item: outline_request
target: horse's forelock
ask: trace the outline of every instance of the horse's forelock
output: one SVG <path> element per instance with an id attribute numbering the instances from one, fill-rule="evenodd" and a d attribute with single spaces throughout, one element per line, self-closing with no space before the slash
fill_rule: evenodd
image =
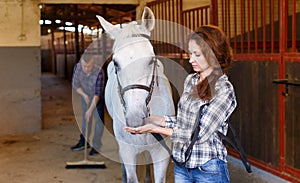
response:
<path id="1" fill-rule="evenodd" d="M 122 28 L 121 29 L 120 33 L 118 37 L 121 39 L 127 38 L 131 38 L 133 36 L 131 35 L 147 34 L 145 31 L 145 29 L 143 29 L 141 25 L 137 24 L 137 22 L 131 22 L 129 23 L 125 26 Z"/>
<path id="2" fill-rule="evenodd" d="M 118 49 L 127 45 L 128 44 L 132 44 L 133 41 L 137 41 L 142 40 L 144 39 L 142 35 L 146 35 L 150 36 L 150 32 L 146 31 L 141 25 L 134 21 L 127 24 L 121 28 L 119 33 L 115 40 L 115 42 L 113 48 L 113 50 L 114 54 L 117 50 Z"/>

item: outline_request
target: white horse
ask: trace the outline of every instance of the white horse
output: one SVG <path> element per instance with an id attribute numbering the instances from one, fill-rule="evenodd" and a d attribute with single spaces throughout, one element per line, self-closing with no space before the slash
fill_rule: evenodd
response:
<path id="1" fill-rule="evenodd" d="M 102 26 L 114 41 L 113 50 L 113 60 L 108 66 L 107 72 L 108 74 L 108 79 L 105 91 L 105 100 L 108 111 L 113 120 L 113 127 L 116 139 L 118 140 L 120 158 L 125 167 L 127 180 L 126 182 L 133 183 L 138 182 L 136 171 L 136 156 L 144 151 L 148 151 L 152 159 L 154 170 L 154 178 L 156 183 L 161 183 L 165 182 L 166 172 L 169 160 L 169 154 L 151 134 L 142 134 L 134 135 L 124 130 L 124 126 L 136 127 L 144 124 L 144 118 L 150 114 L 163 115 L 174 115 L 175 111 L 171 91 L 170 84 L 164 73 L 162 62 L 156 59 L 153 47 L 150 42 L 150 33 L 155 24 L 154 15 L 150 8 L 145 7 L 140 25 L 134 21 L 126 24 L 118 25 L 113 25 L 100 16 L 97 16 Z"/>

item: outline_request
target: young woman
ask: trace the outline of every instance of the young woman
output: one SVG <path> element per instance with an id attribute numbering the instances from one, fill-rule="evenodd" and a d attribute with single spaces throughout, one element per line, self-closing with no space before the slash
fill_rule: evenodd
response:
<path id="1" fill-rule="evenodd" d="M 228 80 L 226 72 L 230 65 L 232 54 L 228 40 L 224 32 L 216 26 L 207 25 L 199 28 L 188 37 L 188 49 L 190 56 L 189 62 L 192 66 L 195 73 L 188 75 L 184 83 L 184 90 L 178 103 L 177 116 L 158 116 L 152 115 L 146 119 L 146 125 L 135 128 L 124 127 L 128 132 L 140 134 L 141 133 L 158 133 L 170 136 L 173 144 L 172 156 L 178 162 L 183 162 L 188 159 L 185 165 L 181 166 L 176 164 L 174 168 L 174 179 L 176 183 L 195 182 L 203 182 L 224 183 L 229 182 L 229 177 L 226 158 L 227 154 L 226 149 L 216 131 L 218 131 L 226 135 L 228 127 L 227 120 L 235 109 L 237 104 L 232 84 Z M 196 141 L 192 149 L 190 157 L 185 157 L 185 153 L 187 148 L 191 142 L 191 138 L 195 125 L 197 117 L 201 112 L 201 117 L 199 122 L 200 130 Z"/>

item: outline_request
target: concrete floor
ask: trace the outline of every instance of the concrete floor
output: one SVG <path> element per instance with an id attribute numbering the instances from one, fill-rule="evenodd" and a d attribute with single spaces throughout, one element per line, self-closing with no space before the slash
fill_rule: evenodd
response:
<path id="1" fill-rule="evenodd" d="M 66 162 L 75 162 L 83 159 L 83 151 L 77 152 L 70 151 L 70 147 L 76 143 L 78 139 L 79 131 L 74 115 L 72 103 L 72 97 L 70 81 L 58 78 L 51 74 L 43 74 L 42 78 L 43 128 L 40 132 L 26 135 L 10 135 L 0 136 L 0 183 L 116 183 L 121 182 L 121 167 L 118 161 L 118 147 L 112 135 L 112 126 L 110 116 L 105 116 L 106 131 L 102 140 L 103 144 L 100 155 L 90 157 L 90 160 L 97 161 L 103 161 L 107 168 L 105 169 L 65 169 Z M 229 170 L 232 183 L 283 183 L 287 182 L 273 175 L 253 167 L 253 173 L 249 174 L 245 171 L 241 161 L 229 156 Z M 172 166 L 171 162 L 167 174 L 167 183 L 173 183 Z M 138 176 L 143 180 L 145 166 L 138 166 Z"/>

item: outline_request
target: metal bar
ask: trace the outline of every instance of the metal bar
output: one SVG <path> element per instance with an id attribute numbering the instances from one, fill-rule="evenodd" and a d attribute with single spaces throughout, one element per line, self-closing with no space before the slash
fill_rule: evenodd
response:
<path id="1" fill-rule="evenodd" d="M 163 48 L 161 48 L 161 44 L 162 44 L 161 40 L 163 39 L 162 36 L 164 36 L 160 33 L 163 32 L 162 23 L 161 21 L 160 21 L 159 26 L 159 31 L 158 33 L 159 37 L 158 41 L 159 39 L 159 45 L 160 45 L 159 49 L 161 50 L 158 50 L 162 53 L 164 53 Z M 162 4 L 160 3 L 157 5 L 159 10 L 158 9 L 159 19 L 161 20 L 162 18 Z"/>
<path id="2" fill-rule="evenodd" d="M 233 59 L 233 60 L 248 61 L 254 61 L 252 60 L 259 61 L 272 61 L 279 62 L 280 56 L 280 54 L 278 53 L 271 54 L 273 53 L 266 54 L 262 54 L 258 53 L 257 54 L 253 53 L 244 53 L 242 54 L 234 54 Z M 300 54 L 298 53 L 290 53 L 292 54 L 288 54 L 283 57 L 284 60 L 290 62 L 300 62 Z"/>
<path id="3" fill-rule="evenodd" d="M 169 31 L 168 38 L 169 43 L 170 43 L 169 47 L 170 51 L 170 53 L 173 53 L 173 46 L 172 48 L 173 42 L 173 34 L 171 34 L 171 33 L 173 29 L 172 30 L 173 25 L 171 24 L 172 20 L 171 22 L 172 11 L 172 7 L 173 8 L 171 4 L 172 4 L 172 0 L 169 0 L 168 5 L 168 21 L 167 19 L 168 23 L 167 21 Z"/>
<path id="4" fill-rule="evenodd" d="M 224 5 L 224 0 L 222 0 L 221 5 L 222 9 L 221 7 L 222 13 L 222 28 L 225 29 L 225 13 L 224 10 L 225 12 L 224 8 L 225 10 Z"/>
<path id="5" fill-rule="evenodd" d="M 205 11 L 205 24 L 209 24 L 209 18 L 208 20 L 209 14 L 209 8 L 206 8 Z"/>
<path id="6" fill-rule="evenodd" d="M 214 25 L 218 26 L 218 0 L 211 0 L 210 9 L 210 23 Z"/>
<path id="7" fill-rule="evenodd" d="M 203 15 L 202 11 L 200 10 L 202 9 L 200 9 L 193 11 L 194 13 L 194 20 L 196 23 L 195 24 L 195 28 L 197 28 L 202 25 Z"/>
<path id="8" fill-rule="evenodd" d="M 287 45 L 287 36 L 288 32 L 287 28 L 288 14 L 287 16 L 288 10 L 288 2 L 285 2 L 288 0 L 283 0 L 279 2 L 280 4 L 281 11 L 279 11 L 279 29 L 282 29 L 278 32 L 280 32 L 279 37 L 279 43 L 280 43 L 279 47 L 280 53 L 284 53 L 286 51 Z"/>
<path id="9" fill-rule="evenodd" d="M 247 46 L 248 51 L 246 52 L 250 53 L 251 51 L 250 52 L 251 48 L 250 43 L 251 42 L 250 38 L 251 28 L 250 30 L 251 26 L 250 16 L 251 18 L 250 9 L 250 0 L 246 1 L 248 2 L 247 11 L 247 25 L 248 23 L 247 28 L 247 36 L 248 40 L 247 38 L 248 48 Z"/>
<path id="10" fill-rule="evenodd" d="M 286 79 L 277 79 L 273 80 L 273 83 L 279 84 L 290 85 L 296 86 L 300 86 L 300 81 L 295 80 L 291 80 L 284 78 Z"/>
<path id="11" fill-rule="evenodd" d="M 240 0 L 241 12 L 240 11 L 241 19 L 240 23 L 241 27 L 241 34 L 240 32 L 241 38 L 241 53 L 244 53 L 244 43 L 243 45 L 244 41 L 244 31 L 245 27 L 244 29 L 245 25 L 245 16 L 244 12 L 245 14 L 244 8 L 245 10 L 244 5 L 244 1 Z"/>
<path id="12" fill-rule="evenodd" d="M 159 44 L 159 52 L 162 53 L 162 50 L 160 46 L 161 44 L 161 40 L 162 34 L 161 36 L 162 29 L 161 24 L 162 26 L 162 22 L 160 21 L 159 22 L 157 26 L 158 26 L 158 40 L 157 40 Z M 158 9 L 157 14 L 158 16 L 156 17 L 160 20 L 161 20 L 161 3 L 159 3 L 155 6 L 157 6 L 157 11 Z"/>
<path id="13" fill-rule="evenodd" d="M 186 15 L 184 21 L 186 23 L 186 27 L 190 28 L 189 19 L 188 20 L 189 14 L 189 12 L 186 12 Z"/>
<path id="14" fill-rule="evenodd" d="M 208 17 L 206 16 L 208 15 L 204 14 L 203 9 L 200 9 L 198 12 L 197 10 L 198 14 L 200 10 L 201 14 L 201 24 L 199 26 L 206 24 L 204 22 L 204 18 Z"/>
<path id="15" fill-rule="evenodd" d="M 274 41 L 276 42 L 271 43 L 271 41 L 268 41 L 264 44 L 266 44 L 266 47 L 271 47 L 271 44 L 275 45 L 274 46 L 274 47 L 279 48 L 279 41 Z M 258 41 L 258 48 L 263 48 L 263 46 L 264 42 L 262 41 Z M 250 47 L 254 47 L 255 46 L 255 42 L 250 42 Z M 291 47 L 292 43 L 291 41 L 287 41 L 287 43 L 286 44 Z M 248 44 L 247 42 L 243 42 L 245 48 L 247 46 Z M 241 46 L 240 44 L 242 43 L 238 41 L 236 42 L 239 43 L 238 47 L 236 48 L 240 48 L 239 46 Z M 300 44 L 300 41 L 296 41 L 296 44 Z M 290 52 L 289 54 L 291 54 Z"/>
<path id="16" fill-rule="evenodd" d="M 174 0 L 172 0 L 171 3 L 172 10 L 172 14 L 170 15 L 173 15 L 169 17 L 172 17 L 170 21 L 175 23 L 175 13 L 174 4 Z M 173 33 L 172 36 L 172 43 L 174 44 L 176 42 L 176 38 L 174 36 L 178 37 L 176 35 L 174 24 L 172 24 L 171 31 Z M 176 51 L 177 50 L 173 50 L 171 51 L 175 53 Z"/>
<path id="17" fill-rule="evenodd" d="M 285 54 L 284 56 L 284 60 L 290 62 L 300 62 L 300 53 L 288 53 L 290 54 Z"/>
<path id="18" fill-rule="evenodd" d="M 193 23 L 195 21 L 192 21 L 192 17 L 193 19 L 192 15 L 192 11 L 190 11 L 188 12 L 188 16 L 189 28 L 192 30 L 194 30 Z"/>
<path id="19" fill-rule="evenodd" d="M 279 54 L 278 53 L 272 54 L 263 54 L 247 53 L 242 53 L 238 54 L 234 54 L 233 59 L 233 60 L 238 61 L 236 60 L 245 61 L 253 61 L 253 60 L 257 61 L 261 61 L 265 62 L 267 61 L 278 62 L 279 58 Z"/>
<path id="20" fill-rule="evenodd" d="M 230 1 L 227 1 L 227 10 L 228 8 L 227 13 L 227 17 L 228 15 L 227 20 L 228 23 L 226 24 L 228 24 L 227 35 L 230 39 L 231 37 L 231 28 L 230 23 L 231 25 L 230 12 L 231 14 L 230 7 Z"/>
<path id="21" fill-rule="evenodd" d="M 169 34 L 167 34 L 167 38 L 169 45 L 168 43 L 168 48 L 167 52 L 169 53 L 173 52 L 172 51 L 171 45 L 172 41 L 170 34 L 171 30 L 170 22 L 171 12 L 171 1 L 168 1 L 167 4 L 167 9 L 166 13 L 167 15 L 167 19 L 164 21 L 168 21 L 166 24 L 168 31 Z"/>
<path id="22" fill-rule="evenodd" d="M 285 65 L 283 57 L 284 53 L 286 50 L 286 39 L 287 29 L 286 25 L 287 17 L 287 0 L 281 0 L 283 1 L 279 1 L 279 7 L 281 11 L 279 11 L 279 32 L 281 33 L 279 36 L 279 48 L 280 52 L 279 71 L 279 79 L 284 79 L 285 77 Z M 282 94 L 285 90 L 283 85 L 280 85 L 279 88 L 279 94 L 278 92 L 279 98 L 279 168 L 280 170 L 284 170 L 285 162 L 285 133 L 285 98 Z"/>
<path id="23" fill-rule="evenodd" d="M 263 0 L 262 16 L 263 18 L 262 22 L 263 36 L 263 53 L 266 53 L 266 14 L 267 16 L 266 11 L 266 2 L 267 1 Z"/>
<path id="24" fill-rule="evenodd" d="M 270 53 L 268 54 L 264 54 L 256 53 L 258 54 L 252 53 L 245 53 L 241 54 L 234 54 L 233 59 L 233 60 L 238 61 L 238 60 L 243 61 L 254 61 L 252 60 L 259 61 L 264 61 L 264 62 L 268 61 L 272 61 L 279 62 L 279 53 L 273 53 L 275 54 Z M 296 63 L 300 62 L 300 54 L 296 53 L 297 54 L 289 54 L 285 56 L 284 55 L 284 60 L 290 62 L 298 62 Z"/>
<path id="25" fill-rule="evenodd" d="M 195 30 L 194 23 L 195 22 L 191 20 L 194 20 L 193 13 L 193 11 L 190 11 L 189 14 L 189 18 L 190 22 L 189 20 L 190 24 L 190 28 L 193 30 Z"/>
<path id="26" fill-rule="evenodd" d="M 195 21 L 192 21 L 192 26 L 194 31 L 197 27 L 196 22 L 197 22 L 196 19 L 196 12 L 198 11 L 193 11 L 191 12 L 192 16 L 191 18 Z"/>
<path id="27" fill-rule="evenodd" d="M 296 31 L 297 27 L 296 22 L 296 0 L 293 0 L 292 3 L 292 52 L 297 52 L 296 45 L 297 36 L 296 35 Z"/>
<path id="28" fill-rule="evenodd" d="M 161 14 L 162 14 L 161 19 L 163 22 L 165 19 L 165 8 L 166 10 L 165 6 L 165 2 L 167 1 L 165 1 L 161 3 L 161 11 L 162 9 Z M 162 42 L 163 46 L 162 49 L 163 53 L 167 53 L 167 49 L 165 45 L 166 45 L 166 36 L 162 35 Z M 161 25 L 162 29 L 162 33 L 166 32 L 165 23 L 162 23 Z"/>
<path id="29" fill-rule="evenodd" d="M 233 50 L 236 55 L 237 52 L 236 50 L 237 46 L 237 15 L 236 11 L 237 13 L 236 0 L 234 0 L 234 50 Z"/>
<path id="30" fill-rule="evenodd" d="M 159 32 L 158 34 L 159 30 L 157 29 L 157 28 L 153 30 L 155 30 L 154 35 L 154 39 L 157 44 L 157 40 L 160 40 L 158 39 L 159 37 Z M 157 5 L 153 5 L 153 7 L 155 11 L 155 16 L 157 20 L 158 18 L 158 14 L 159 10 L 158 12 L 158 6 Z M 155 25 L 156 27 L 159 25 Z"/>
<path id="31" fill-rule="evenodd" d="M 294 176 L 299 178 L 300 177 L 300 170 L 293 167 L 286 166 L 285 169 L 286 172 L 292 175 L 294 175 Z M 300 182 L 300 180 L 299 179 L 297 180 L 290 180 L 290 181 L 294 182 L 298 182 L 296 181 Z"/>
<path id="32" fill-rule="evenodd" d="M 183 0 L 177 0 L 179 1 L 177 5 L 178 9 L 177 7 L 178 23 L 179 21 L 182 26 L 183 24 L 183 14 L 180 12 L 183 12 L 182 1 Z M 182 27 L 181 27 L 179 31 L 180 31 L 180 48 L 183 48 L 184 40 L 184 33 Z M 180 49 L 180 60 L 179 62 L 182 67 L 184 66 L 183 59 L 183 49 Z"/>
<path id="33" fill-rule="evenodd" d="M 257 7 L 258 1 L 256 0 L 254 2 L 254 26 L 255 42 L 255 53 L 258 53 L 258 5 Z"/>
<path id="34" fill-rule="evenodd" d="M 196 11 L 196 27 L 199 27 L 201 25 L 200 20 L 200 16 L 199 11 L 200 10 Z M 202 18 L 202 13 L 201 16 Z"/>
<path id="35" fill-rule="evenodd" d="M 274 53 L 274 1 L 272 0 L 270 0 L 271 8 L 270 7 L 271 13 L 270 21 L 271 29 L 271 40 L 270 38 L 271 42 L 271 53 Z"/>

